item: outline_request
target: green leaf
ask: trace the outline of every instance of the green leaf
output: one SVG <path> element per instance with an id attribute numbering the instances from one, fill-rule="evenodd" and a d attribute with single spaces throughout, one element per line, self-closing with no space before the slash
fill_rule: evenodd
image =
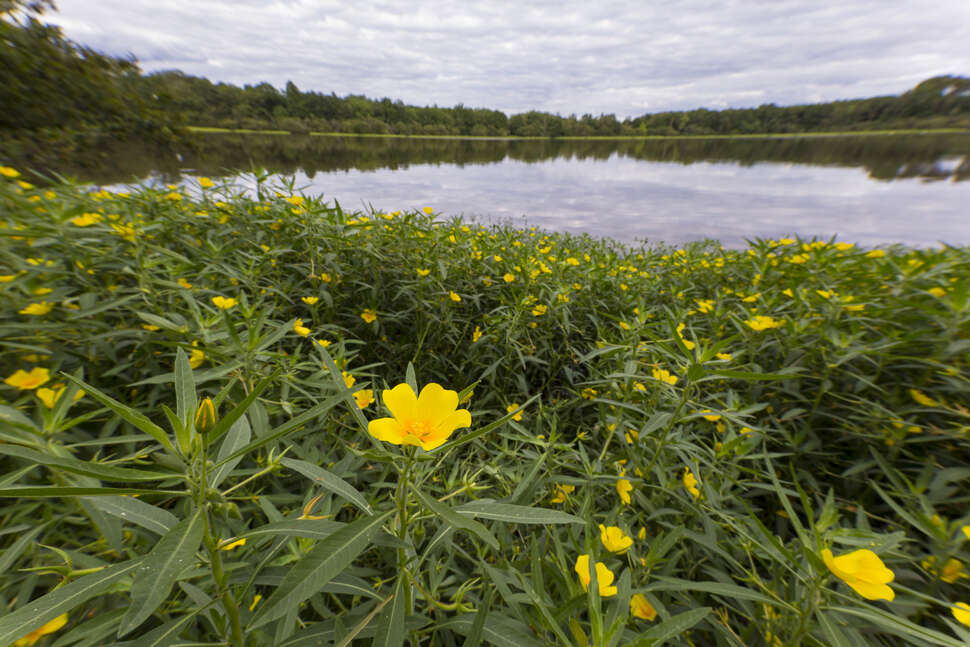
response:
<path id="1" fill-rule="evenodd" d="M 0 498 L 44 498 L 76 496 L 112 496 L 137 494 L 144 495 L 154 495 L 185 496 L 185 492 L 164 490 L 128 488 L 69 487 L 22 486 L 16 487 L 0 488 Z"/>
<path id="2" fill-rule="evenodd" d="M 343 523 L 325 519 L 308 519 L 306 520 L 290 520 L 262 525 L 257 528 L 238 535 L 235 539 L 271 537 L 304 537 L 316 539 L 325 539 L 333 534 L 337 530 L 347 525 Z"/>
<path id="3" fill-rule="evenodd" d="M 373 511 L 362 494 L 341 478 L 319 466 L 301 460 L 282 458 L 281 463 L 315 482 L 324 488 L 333 492 L 344 498 L 369 515 L 373 515 Z"/>
<path id="4" fill-rule="evenodd" d="M 426 507 L 450 525 L 463 530 L 471 532 L 497 551 L 501 549 L 499 543 L 493 534 L 483 525 L 460 514 L 449 506 L 438 501 L 424 493 L 413 484 L 407 483 L 409 487 Z"/>
<path id="5" fill-rule="evenodd" d="M 298 416 L 275 428 L 265 435 L 257 439 L 217 462 L 215 466 L 217 468 L 233 460 L 269 443 L 273 442 L 300 427 L 311 420 L 325 413 L 335 406 L 342 399 L 342 395 L 336 395 L 314 406 Z"/>
<path id="6" fill-rule="evenodd" d="M 160 427 L 149 420 L 146 416 L 108 396 L 85 382 L 73 376 L 62 373 L 63 377 L 79 386 L 86 394 L 90 395 L 128 422 L 153 438 L 174 453 L 174 448 L 165 431 Z"/>
<path id="7" fill-rule="evenodd" d="M 124 636 L 145 621 L 168 596 L 180 573 L 195 562 L 196 553 L 202 540 L 204 524 L 202 509 L 198 509 L 193 516 L 181 521 L 159 540 L 148 554 L 131 587 L 129 608 L 119 627 L 118 636 Z"/>
<path id="8" fill-rule="evenodd" d="M 256 399 L 271 383 L 281 372 L 283 368 L 277 368 L 273 373 L 261 380 L 237 406 L 220 418 L 218 422 L 207 434 L 207 441 L 211 444 L 229 429 L 248 409 Z"/>
<path id="9" fill-rule="evenodd" d="M 575 516 L 560 511 L 542 508 L 509 504 L 483 500 L 479 500 L 466 503 L 456 507 L 454 511 L 466 516 L 513 523 L 546 525 L 551 524 L 585 524 L 585 521 Z"/>
<path id="10" fill-rule="evenodd" d="M 372 647 L 400 647 L 404 644 L 405 632 L 404 628 L 405 606 L 405 587 L 410 585 L 407 581 L 407 576 L 401 572 L 398 576 L 394 594 L 389 604 L 385 606 L 378 621 L 377 630 L 372 643 Z"/>
<path id="11" fill-rule="evenodd" d="M 890 632 L 903 637 L 908 637 L 944 647 L 966 647 L 966 643 L 934 630 L 920 626 L 898 615 L 886 612 L 875 607 L 868 606 L 864 607 L 830 607 L 825 610 L 853 616 L 866 620 Z"/>
<path id="12" fill-rule="evenodd" d="M 761 602 L 773 606 L 778 605 L 778 600 L 746 588 L 732 584 L 710 581 L 692 581 L 658 575 L 653 577 L 656 582 L 644 587 L 643 591 L 692 591 L 703 592 L 723 596 L 729 599 L 746 599 Z"/>
<path id="13" fill-rule="evenodd" d="M 115 497 L 82 497 L 103 512 L 123 519 L 160 535 L 164 535 L 178 523 L 178 519 L 172 513 L 135 498 L 123 496 Z"/>
<path id="14" fill-rule="evenodd" d="M 676 615 L 644 632 L 635 642 L 627 643 L 625 647 L 649 647 L 658 646 L 670 638 L 680 636 L 686 631 L 707 617 L 712 609 L 708 607 L 701 607 Z"/>
<path id="15" fill-rule="evenodd" d="M 66 471 L 103 480 L 128 482 L 153 481 L 176 477 L 182 478 L 181 474 L 159 472 L 116 467 L 99 463 L 93 463 L 69 457 L 63 457 L 55 456 L 20 446 L 0 443 L 0 453 L 24 459 L 40 465 L 59 468 Z"/>
<path id="16" fill-rule="evenodd" d="M 483 628 L 483 636 L 486 641 L 496 647 L 545 647 L 545 643 L 538 641 L 529 626 L 522 622 L 509 617 L 492 612 L 488 616 Z M 439 629 L 449 629 L 463 635 L 471 634 L 475 624 L 474 618 L 477 614 L 468 613 L 459 615 L 436 626 Z"/>
<path id="17" fill-rule="evenodd" d="M 243 415 L 231 426 L 228 433 L 219 450 L 217 460 L 220 461 L 246 445 L 251 439 L 251 428 L 247 418 Z M 237 465 L 242 460 L 242 456 L 238 456 L 214 470 L 210 479 L 210 487 L 218 487 Z"/>
<path id="18" fill-rule="evenodd" d="M 6 573 L 19 557 L 33 541 L 36 536 L 47 528 L 48 523 L 40 523 L 26 533 L 19 536 L 16 541 L 7 548 L 0 556 L 0 573 Z"/>
<path id="19" fill-rule="evenodd" d="M 379 515 L 362 518 L 347 525 L 322 540 L 286 574 L 274 593 L 259 607 L 248 628 L 252 629 L 262 626 L 282 616 L 318 591 L 329 581 L 346 568 L 362 552 L 371 544 L 370 540 L 383 523 L 396 511 L 392 509 Z"/>
<path id="20" fill-rule="evenodd" d="M 18 410 L 8 406 L 0 405 L 0 422 L 17 426 L 30 431 L 40 432 L 35 423 L 28 417 Z"/>
<path id="21" fill-rule="evenodd" d="M 183 349 L 179 347 L 176 352 L 175 369 L 176 414 L 186 428 L 191 424 L 198 406 L 195 384 L 188 358 Z"/>
<path id="22" fill-rule="evenodd" d="M 135 572 L 143 562 L 142 558 L 107 567 L 100 571 L 82 577 L 31 602 L 0 618 L 0 645 L 9 645 L 61 615 L 70 611 L 88 600 L 101 594 L 114 585 L 116 581 Z"/>

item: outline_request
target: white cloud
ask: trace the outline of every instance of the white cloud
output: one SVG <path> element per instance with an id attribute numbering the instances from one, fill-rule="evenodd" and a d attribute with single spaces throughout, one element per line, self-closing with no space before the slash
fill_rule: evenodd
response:
<path id="1" fill-rule="evenodd" d="M 970 4 L 964 0 L 863 0 L 857 1 L 801 0 L 773 3 L 691 0 L 675 3 L 603 2 L 513 2 L 468 3 L 455 0 L 376 1 L 354 3 L 300 0 L 58 0 L 59 11 L 47 17 L 77 41 L 112 54 L 135 54 L 145 71 L 178 68 L 190 74 L 238 84 L 267 81 L 280 88 L 290 79 L 302 89 L 393 98 L 420 105 L 489 107 L 512 113 L 533 109 L 568 113 L 615 113 L 621 117 L 673 109 L 803 103 L 898 93 L 933 75 L 970 71 Z"/>

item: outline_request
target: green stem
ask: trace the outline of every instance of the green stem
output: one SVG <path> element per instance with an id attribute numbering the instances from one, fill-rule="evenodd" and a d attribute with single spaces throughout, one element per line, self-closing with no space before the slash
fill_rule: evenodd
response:
<path id="1" fill-rule="evenodd" d="M 231 638 L 229 643 L 235 647 L 241 647 L 245 644 L 239 616 L 238 606 L 226 584 L 226 579 L 221 560 L 221 554 L 216 541 L 211 532 L 208 507 L 203 513 L 204 525 L 204 542 L 208 550 L 214 579 L 230 623 Z"/>

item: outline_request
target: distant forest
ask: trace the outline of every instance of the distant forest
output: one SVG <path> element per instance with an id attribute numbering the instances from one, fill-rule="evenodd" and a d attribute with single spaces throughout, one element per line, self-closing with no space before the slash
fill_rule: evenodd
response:
<path id="1" fill-rule="evenodd" d="M 143 74 L 134 60 L 108 56 L 67 40 L 58 27 L 43 23 L 42 13 L 55 8 L 51 0 L 0 0 L 0 141 L 6 149 L 16 152 L 19 146 L 71 146 L 77 139 L 92 136 L 126 137 L 142 135 L 159 142 L 184 137 L 187 125 L 243 129 L 275 129 L 298 133 L 323 132 L 329 133 L 537 137 L 730 135 L 740 134 L 947 128 L 970 129 L 970 77 L 936 76 L 899 95 L 785 107 L 768 104 L 753 108 L 661 112 L 620 120 L 613 114 L 569 116 L 533 111 L 509 116 L 498 110 L 463 107 L 418 107 L 391 100 L 301 90 L 291 81 L 281 90 L 268 83 L 240 87 L 172 71 Z"/>
<path id="2" fill-rule="evenodd" d="M 951 76 L 933 77 L 901 95 L 785 107 L 769 104 L 746 109 L 671 111 L 620 120 L 613 114 L 567 116 L 534 111 L 511 115 L 495 110 L 457 106 L 452 108 L 411 106 L 388 98 L 372 99 L 358 95 L 341 96 L 301 90 L 291 81 L 282 91 L 267 83 L 241 87 L 191 76 L 175 70 L 150 74 L 144 80 L 152 85 L 155 94 L 192 125 L 234 128 L 273 128 L 297 133 L 318 132 L 375 133 L 381 134 L 547 137 L 784 133 L 919 128 L 970 128 L 970 78 Z"/>

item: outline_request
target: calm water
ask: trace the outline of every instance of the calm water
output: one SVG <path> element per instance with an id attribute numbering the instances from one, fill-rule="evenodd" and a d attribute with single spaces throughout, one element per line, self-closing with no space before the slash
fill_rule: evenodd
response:
<path id="1" fill-rule="evenodd" d="M 746 238 L 791 235 L 831 237 L 867 245 L 895 243 L 923 246 L 970 244 L 970 135 L 859 137 L 783 140 L 545 141 L 457 140 L 209 135 L 199 137 L 199 150 L 168 153 L 120 150 L 105 167 L 77 173 L 97 183 L 186 181 L 197 175 L 217 176 L 256 165 L 293 178 L 302 191 L 338 201 L 344 209 L 417 209 L 431 205 L 439 213 L 483 221 L 508 221 L 552 230 L 611 237 L 630 242 L 643 240 L 676 244 L 713 237 L 732 247 L 744 246 Z"/>

